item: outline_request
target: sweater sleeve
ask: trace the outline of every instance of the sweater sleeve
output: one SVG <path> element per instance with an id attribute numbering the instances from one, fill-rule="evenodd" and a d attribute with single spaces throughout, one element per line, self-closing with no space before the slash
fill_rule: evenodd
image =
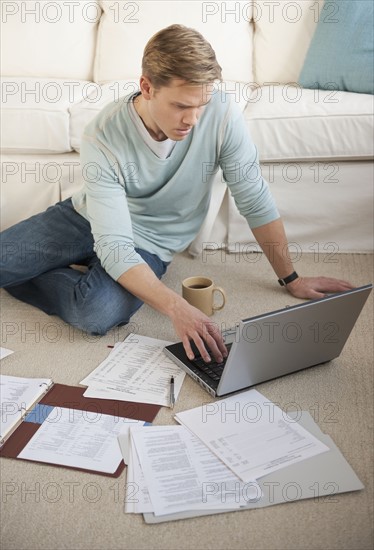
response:
<path id="1" fill-rule="evenodd" d="M 131 219 L 127 201 L 125 188 L 119 179 L 119 168 L 114 159 L 110 159 L 110 153 L 101 146 L 92 138 L 85 136 L 82 141 L 80 154 L 83 177 L 85 182 L 84 186 L 87 218 L 90 223 L 94 241 L 94 249 L 105 271 L 115 280 L 133 266 L 146 263 L 135 250 Z"/>
<path id="2" fill-rule="evenodd" d="M 258 158 L 257 150 L 251 138 L 242 113 L 238 106 L 230 101 L 228 110 L 220 154 L 219 163 L 222 169 L 224 178 L 234 199 L 239 212 L 246 218 L 250 228 L 255 228 L 275 220 L 280 217 L 268 184 L 262 176 Z"/>

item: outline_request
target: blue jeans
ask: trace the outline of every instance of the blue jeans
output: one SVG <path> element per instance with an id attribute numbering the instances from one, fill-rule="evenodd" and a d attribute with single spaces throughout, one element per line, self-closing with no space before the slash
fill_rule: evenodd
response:
<path id="1" fill-rule="evenodd" d="M 143 302 L 125 289 L 110 277 L 102 267 L 93 249 L 94 243 L 89 222 L 74 210 L 70 198 L 48 208 L 45 212 L 38 214 L 7 229 L 1 235 L 1 275 L 0 284 L 15 298 L 37 307 L 51 315 L 57 315 L 70 324 L 87 332 L 102 335 L 115 326 L 128 323 L 130 318 L 141 306 Z M 155 255 L 140 249 L 136 249 L 160 280 L 169 265 Z M 69 266 L 73 264 L 88 266 L 85 273 Z"/>

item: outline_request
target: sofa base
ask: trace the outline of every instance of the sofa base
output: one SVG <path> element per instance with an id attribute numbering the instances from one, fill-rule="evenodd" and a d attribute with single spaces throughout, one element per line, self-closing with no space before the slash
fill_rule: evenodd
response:
<path id="1" fill-rule="evenodd" d="M 372 161 L 328 162 L 310 162 L 265 163 L 261 164 L 263 177 L 268 181 L 284 223 L 291 251 L 329 254 L 354 252 L 359 253 L 373 253 L 373 193 L 374 169 Z M 207 217 L 199 234 L 188 250 L 193 255 L 198 255 L 205 248 L 223 248 L 230 252 L 255 251 L 260 250 L 244 217 L 239 214 L 232 197 L 218 174 L 215 184 L 214 198 Z"/>
<path id="2" fill-rule="evenodd" d="M 263 175 L 268 182 L 284 222 L 291 250 L 315 253 L 359 252 L 364 253 L 373 252 L 373 192 L 374 170 L 372 161 L 328 162 L 307 162 L 265 163 L 261 165 Z M 68 197 L 83 184 L 78 152 L 60 155 L 3 155 L 1 166 L 2 179 L 1 190 L 1 230 L 19 221 L 44 210 L 49 206 Z M 198 255 L 206 247 L 225 249 L 229 252 L 258 250 L 258 246 L 245 220 L 239 213 L 219 172 L 215 181 L 209 213 L 199 234 L 189 248 L 191 255 Z"/>

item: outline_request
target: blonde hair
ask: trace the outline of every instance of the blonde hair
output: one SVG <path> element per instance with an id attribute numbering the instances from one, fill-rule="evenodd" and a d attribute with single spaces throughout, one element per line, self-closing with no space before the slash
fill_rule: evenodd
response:
<path id="1" fill-rule="evenodd" d="M 142 69 L 143 75 L 149 78 L 155 88 L 167 86 L 172 79 L 180 79 L 194 85 L 210 83 L 221 79 L 221 68 L 217 61 L 214 50 L 207 40 L 196 30 L 178 24 L 174 24 L 159 31 L 149 40 L 145 47 L 142 62 Z"/>

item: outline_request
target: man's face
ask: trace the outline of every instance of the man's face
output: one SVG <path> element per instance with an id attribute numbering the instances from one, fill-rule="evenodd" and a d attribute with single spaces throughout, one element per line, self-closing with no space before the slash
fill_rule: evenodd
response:
<path id="1" fill-rule="evenodd" d="M 205 107 L 209 102 L 212 96 L 213 90 L 213 84 L 193 85 L 189 84 L 184 81 L 175 79 L 167 86 L 155 89 L 146 77 L 142 77 L 141 82 L 142 98 L 142 103 L 139 113 L 142 118 L 145 125 L 154 139 L 161 141 L 167 138 L 176 141 L 184 140 L 189 134 L 198 121 L 203 112 Z"/>

